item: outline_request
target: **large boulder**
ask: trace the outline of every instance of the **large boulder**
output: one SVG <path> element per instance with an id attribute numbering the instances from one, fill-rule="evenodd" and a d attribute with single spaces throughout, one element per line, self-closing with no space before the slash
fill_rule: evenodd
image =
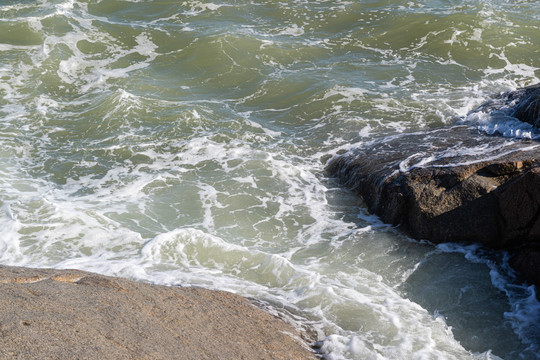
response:
<path id="1" fill-rule="evenodd" d="M 527 87 L 518 89 L 514 91 L 505 92 L 488 101 L 473 111 L 472 113 L 484 113 L 492 115 L 500 115 L 513 117 L 524 122 L 529 123 L 538 128 L 540 128 L 540 83 Z"/>
<path id="2" fill-rule="evenodd" d="M 540 142 L 510 139 L 496 136 L 488 136 L 469 126 L 456 126 L 423 132 L 395 135 L 364 144 L 347 153 L 334 157 L 327 166 L 327 171 L 361 196 L 369 210 L 379 216 L 383 221 L 400 227 L 405 233 L 414 238 L 428 240 L 435 243 L 448 242 L 475 242 L 494 248 L 504 248 L 523 255 L 521 259 L 515 258 L 514 264 L 523 274 L 534 273 L 540 264 L 539 257 L 529 256 L 529 249 L 537 249 L 540 244 L 540 159 Z M 530 281 L 537 283 L 536 279 L 526 276 Z"/>
<path id="3" fill-rule="evenodd" d="M 235 359 L 317 359 L 306 344 L 301 340 L 299 331 L 280 319 L 262 310 L 248 299 L 230 293 L 189 287 L 184 288 L 153 285 L 74 270 L 35 269 L 0 266 L 0 358 L 7 359 Z"/>

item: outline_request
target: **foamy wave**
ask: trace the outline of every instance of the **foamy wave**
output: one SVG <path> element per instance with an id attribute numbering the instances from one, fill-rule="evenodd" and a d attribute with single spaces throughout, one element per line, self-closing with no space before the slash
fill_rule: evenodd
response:
<path id="1" fill-rule="evenodd" d="M 489 346 L 495 331 L 515 353 L 537 354 L 536 322 L 533 289 L 512 285 L 511 275 L 498 265 L 485 265 L 489 256 L 467 248 L 461 252 L 410 241 L 367 211 L 361 200 L 323 177 L 324 163 L 337 149 L 347 149 L 380 136 L 450 124 L 483 101 L 489 94 L 537 81 L 537 60 L 523 55 L 537 50 L 529 39 L 536 18 L 531 3 L 502 0 L 440 6 L 418 1 L 381 8 L 367 2 L 297 1 L 263 4 L 246 2 L 243 6 L 199 1 L 159 2 L 135 0 L 116 2 L 44 1 L 0 6 L 2 24 L 21 33 L 1 33 L 0 110 L 3 125 L 0 135 L 0 260 L 5 264 L 77 268 L 164 284 L 204 286 L 232 291 L 289 309 L 318 331 L 325 356 L 330 359 L 398 359 L 423 358 L 494 359 Z M 458 331 L 446 309 L 432 303 L 456 295 L 457 307 L 474 298 L 475 286 L 446 284 L 446 278 L 432 278 L 447 264 L 474 270 L 467 276 L 493 296 L 471 314 L 493 313 L 494 332 Z M 418 155 L 403 163 L 403 170 L 430 160 Z M 468 119 L 490 132 L 494 119 Z M 466 349 L 464 343 L 478 337 L 478 355 Z M 461 313 L 456 322 L 466 322 L 471 316 Z M 527 128 L 509 134 L 527 137 Z M 419 285 L 411 292 L 405 287 L 416 280 Z"/>

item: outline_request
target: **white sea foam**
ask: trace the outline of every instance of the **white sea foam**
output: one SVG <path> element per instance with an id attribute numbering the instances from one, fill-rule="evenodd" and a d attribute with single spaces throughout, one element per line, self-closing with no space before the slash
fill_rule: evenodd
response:
<path id="1" fill-rule="evenodd" d="M 376 10 L 365 18 L 377 26 L 361 28 L 355 19 L 367 5 L 356 2 L 293 2 L 276 4 L 282 11 L 266 16 L 265 7 L 254 4 L 233 8 L 221 3 L 183 2 L 158 19 L 148 14 L 123 13 L 103 14 L 105 7 L 68 0 L 0 6 L 0 11 L 42 35 L 42 45 L 0 44 L 4 62 L 0 66 L 2 123 L 0 161 L 0 259 L 4 264 L 77 268 L 169 285 L 196 285 L 223 289 L 254 297 L 291 310 L 319 332 L 327 359 L 495 359 L 490 350 L 474 355 L 458 342 L 442 311 L 431 312 L 404 297 L 399 287 L 418 274 L 431 256 L 434 247 L 407 241 L 388 225 L 368 213 L 359 200 L 324 180 L 322 160 L 340 149 L 350 149 L 358 141 L 366 142 L 381 133 L 407 131 L 418 126 L 452 122 L 454 116 L 463 116 L 490 93 L 536 81 L 537 66 L 511 63 L 514 46 L 494 46 L 492 60 L 503 61 L 501 66 L 478 71 L 465 57 L 441 53 L 436 48 L 448 39 L 456 50 L 467 41 L 485 51 L 492 31 L 488 23 L 456 24 L 454 29 L 430 29 L 427 34 L 420 25 L 410 44 L 385 36 L 385 16 L 399 16 L 431 7 L 414 1 L 400 13 L 395 6 L 387 13 Z M 505 317 L 524 345 L 523 354 L 538 354 L 535 289 L 511 284 L 510 274 L 473 248 L 438 246 L 433 254 L 463 253 L 470 261 L 491 266 L 491 283 L 509 298 Z M 234 32 L 227 55 L 233 63 L 257 69 L 246 83 L 227 87 L 228 76 L 213 73 L 209 55 L 221 55 L 219 47 L 189 46 L 167 54 L 163 34 L 180 43 L 207 36 L 209 28 L 214 40 Z M 284 107 L 277 106 L 269 96 L 297 83 L 304 80 L 309 94 Z M 240 30 L 229 26 L 222 32 L 212 21 L 240 22 Z M 402 164 L 404 169 L 425 164 L 429 159 L 419 157 Z M 435 9 L 440 18 L 456 12 L 450 8 Z M 500 17 L 498 12 L 486 10 L 486 16 Z M 201 61 L 198 70 L 185 66 Z M 142 1 L 131 0 L 133 9 Z M 463 300 L 470 290 L 460 292 Z"/>
<path id="2" fill-rule="evenodd" d="M 8 203 L 2 206 L 2 213 L 0 219 L 0 237 L 1 241 L 0 246 L 0 251 L 2 262 L 10 261 L 16 264 L 21 261 L 23 255 L 21 252 L 17 238 L 17 232 L 21 229 L 21 225 L 17 220 Z"/>
<path id="3" fill-rule="evenodd" d="M 74 8 L 74 5 L 75 1 L 73 0 L 68 0 L 62 3 L 54 5 L 58 10 L 58 14 L 65 14 L 70 10 Z"/>
<path id="4" fill-rule="evenodd" d="M 289 27 L 283 29 L 278 32 L 278 35 L 283 35 L 300 36 L 304 34 L 304 30 L 302 27 L 295 24 L 294 24 Z"/>
<path id="5" fill-rule="evenodd" d="M 475 124 L 479 129 L 491 135 L 495 134 L 510 138 L 536 139 L 540 138 L 540 132 L 532 125 L 528 123 L 520 121 L 517 119 L 500 112 L 495 112 L 491 114 L 480 112 L 475 112 L 466 116 L 463 122 Z"/>
<path id="6" fill-rule="evenodd" d="M 191 1 L 187 1 L 183 2 L 183 5 L 186 6 L 190 7 L 190 10 L 185 13 L 186 15 L 193 16 L 197 15 L 200 13 L 207 11 L 215 11 L 222 7 L 223 6 L 229 6 L 227 5 L 211 3 L 202 3 L 204 2 L 189 0 Z"/>
<path id="7" fill-rule="evenodd" d="M 476 146 L 461 148 L 452 148 L 428 155 L 424 152 L 415 153 L 399 163 L 399 170 L 402 172 L 408 172 L 414 168 L 433 167 L 451 167 L 463 165 L 468 165 L 484 161 L 493 160 L 512 153 L 516 152 L 512 142 L 507 142 L 495 146 L 488 144 L 484 144 Z M 539 145 L 534 143 L 528 146 L 522 147 L 519 150 L 526 151 L 536 149 Z M 453 157 L 460 160 L 456 162 L 446 162 L 443 164 L 432 163 L 444 159 L 452 159 Z M 467 161 L 467 157 L 473 158 Z"/>
<path id="8" fill-rule="evenodd" d="M 350 88 L 339 86 L 335 86 L 335 87 L 327 91 L 322 99 L 327 99 L 335 96 L 338 97 L 337 103 L 343 102 L 351 104 L 350 103 L 356 100 L 360 100 L 365 97 L 366 94 L 374 94 L 374 93 L 365 89 L 359 88 Z"/>

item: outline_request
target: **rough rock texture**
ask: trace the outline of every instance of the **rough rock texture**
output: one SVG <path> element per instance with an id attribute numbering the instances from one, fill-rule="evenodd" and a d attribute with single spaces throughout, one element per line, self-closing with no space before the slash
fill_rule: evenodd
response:
<path id="1" fill-rule="evenodd" d="M 524 122 L 530 123 L 536 127 L 540 127 L 540 84 L 536 84 L 531 86 L 503 93 L 500 95 L 493 98 L 473 111 L 473 113 L 483 112 L 492 114 L 494 113 L 498 113 L 516 118 Z"/>
<path id="2" fill-rule="evenodd" d="M 457 126 L 425 132 L 400 135 L 374 141 L 345 154 L 333 158 L 328 164 L 327 171 L 362 196 L 369 210 L 381 217 L 383 221 L 399 227 L 412 238 L 429 240 L 436 243 L 447 242 L 478 242 L 493 248 L 515 249 L 513 265 L 525 275 L 529 281 L 540 284 L 537 273 L 540 265 L 540 256 L 531 256 L 533 249 L 539 254 L 540 232 L 540 143 L 485 135 L 467 126 Z"/>
<path id="3" fill-rule="evenodd" d="M 261 310 L 249 300 L 233 294 L 196 288 L 185 288 L 158 286 L 72 270 L 33 269 L 0 266 L 0 358 L 5 359 L 238 359 L 316 359 L 309 348 L 300 338 L 297 331 L 283 321 Z"/>

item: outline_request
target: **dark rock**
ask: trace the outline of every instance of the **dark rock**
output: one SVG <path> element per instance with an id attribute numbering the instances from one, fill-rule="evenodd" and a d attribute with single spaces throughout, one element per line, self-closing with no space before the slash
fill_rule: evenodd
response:
<path id="1" fill-rule="evenodd" d="M 525 122 L 529 123 L 536 127 L 540 128 L 540 84 L 536 84 L 528 87 L 518 89 L 518 90 L 506 92 L 488 101 L 473 111 L 472 113 L 477 113 L 481 112 L 495 115 L 499 113 L 504 115 L 513 117 Z"/>
<path id="2" fill-rule="evenodd" d="M 510 259 L 510 265 L 520 274 L 522 278 L 535 285 L 540 286 L 540 247 L 538 243 L 533 244 L 528 244 L 514 250 Z M 537 290 L 537 298 L 540 299 L 540 295 Z"/>
<path id="3" fill-rule="evenodd" d="M 476 242 L 492 248 L 517 249 L 540 245 L 540 157 L 540 143 L 486 135 L 466 126 L 456 126 L 424 132 L 405 134 L 378 139 L 330 160 L 327 167 L 328 173 L 362 196 L 369 210 L 379 216 L 383 221 L 400 227 L 408 235 L 417 239 L 425 239 L 435 243 L 448 242 Z M 515 257 L 514 265 L 519 269 L 518 263 L 533 263 L 528 256 Z M 528 276 L 529 281 L 540 284 L 539 278 Z"/>

